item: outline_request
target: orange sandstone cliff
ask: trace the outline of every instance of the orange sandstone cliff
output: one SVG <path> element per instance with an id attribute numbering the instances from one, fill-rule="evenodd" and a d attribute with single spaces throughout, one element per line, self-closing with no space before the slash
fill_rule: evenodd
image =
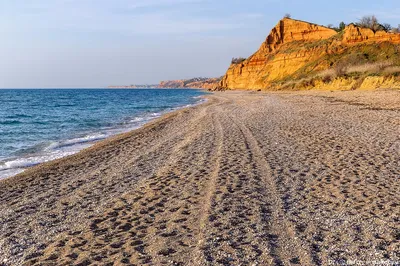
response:
<path id="1" fill-rule="evenodd" d="M 396 33 L 390 33 L 382 30 L 375 32 L 370 29 L 366 28 L 362 28 L 358 27 L 351 23 L 345 30 L 343 35 L 342 42 L 345 44 L 355 44 L 359 43 L 378 42 L 388 42 L 396 44 L 400 44 L 400 34 Z"/>
<path id="2" fill-rule="evenodd" d="M 345 63 L 352 64 L 371 64 L 385 61 L 390 62 L 390 66 L 400 65 L 400 34 L 390 33 L 383 31 L 374 32 L 370 29 L 360 28 L 351 24 L 339 33 L 332 29 L 318 25 L 293 19 L 285 18 L 280 21 L 272 30 L 257 52 L 242 62 L 232 63 L 219 85 L 218 89 L 296 89 L 317 87 L 324 87 L 328 83 L 337 82 L 340 78 L 347 81 L 339 82 L 340 88 L 347 89 L 353 89 L 357 86 L 362 87 L 362 82 L 355 77 L 339 77 L 342 73 L 336 73 L 336 76 L 325 79 L 318 75 L 329 70 L 336 70 Z M 320 77 L 308 83 L 304 84 L 305 80 L 313 77 Z M 295 81 L 303 81 L 300 85 Z"/>

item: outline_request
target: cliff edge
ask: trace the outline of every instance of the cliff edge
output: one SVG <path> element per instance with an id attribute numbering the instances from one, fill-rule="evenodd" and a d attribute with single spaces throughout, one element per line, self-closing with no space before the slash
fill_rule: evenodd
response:
<path id="1" fill-rule="evenodd" d="M 400 86 L 400 80 L 397 85 L 400 62 L 400 34 L 379 31 L 375 32 L 370 29 L 359 27 L 353 24 L 348 25 L 343 31 L 339 32 L 329 28 L 311 23 L 288 18 L 284 18 L 275 26 L 260 47 L 258 51 L 244 61 L 233 62 L 222 79 L 218 87 L 220 89 L 255 89 L 260 90 L 297 89 L 307 89 L 318 87 L 331 89 L 335 86 L 340 89 L 353 89 L 365 86 L 364 81 L 369 77 L 369 84 L 378 87 L 383 84 L 390 86 Z M 386 74 L 372 81 L 370 72 L 383 72 L 384 68 L 388 70 Z M 360 75 L 354 75 L 357 71 Z"/>

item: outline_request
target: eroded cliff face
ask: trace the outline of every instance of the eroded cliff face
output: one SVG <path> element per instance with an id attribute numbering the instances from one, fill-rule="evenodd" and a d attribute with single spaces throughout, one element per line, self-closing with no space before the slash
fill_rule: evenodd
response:
<path id="1" fill-rule="evenodd" d="M 271 31 L 265 42 L 261 46 L 257 52 L 241 63 L 231 65 L 218 86 L 223 89 L 279 89 L 280 84 L 287 80 L 300 79 L 306 77 L 312 73 L 325 70 L 330 68 L 340 60 L 340 55 L 347 53 L 349 49 L 354 46 L 366 43 L 388 42 L 395 43 L 400 43 L 400 34 L 388 33 L 383 31 L 379 31 L 375 33 L 369 29 L 362 29 L 350 24 L 343 32 L 339 33 L 332 29 L 325 27 L 301 21 L 285 18 L 278 23 Z"/>
<path id="2" fill-rule="evenodd" d="M 336 34 L 336 31 L 325 27 L 301 21 L 285 18 L 280 21 L 271 31 L 265 42 L 262 45 L 260 49 L 263 52 L 271 52 L 275 50 L 285 43 L 296 41 L 316 41 L 329 38 Z"/>
<path id="3" fill-rule="evenodd" d="M 370 29 L 366 28 L 362 28 L 358 27 L 353 24 L 346 27 L 342 40 L 343 44 L 352 44 L 372 42 L 383 42 L 387 41 L 388 42 L 400 44 L 400 34 L 385 32 L 387 31 L 379 31 L 375 32 Z"/>

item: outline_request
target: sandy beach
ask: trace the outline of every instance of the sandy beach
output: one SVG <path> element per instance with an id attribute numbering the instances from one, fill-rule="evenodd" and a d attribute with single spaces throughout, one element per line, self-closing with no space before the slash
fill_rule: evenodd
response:
<path id="1" fill-rule="evenodd" d="M 400 263 L 400 90 L 381 91 L 321 92 L 220 92 L 206 96 L 209 100 L 204 104 L 170 113 L 138 130 L 103 141 L 75 155 L 32 168 L 17 176 L 0 181 L 0 265 L 317 265 L 341 265 L 356 262 L 366 265 L 376 262 Z"/>

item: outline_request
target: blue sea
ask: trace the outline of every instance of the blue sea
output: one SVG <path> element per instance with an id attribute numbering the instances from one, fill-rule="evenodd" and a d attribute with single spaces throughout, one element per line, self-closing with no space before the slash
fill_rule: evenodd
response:
<path id="1" fill-rule="evenodd" d="M 167 112 L 199 103 L 203 100 L 204 91 L 189 89 L 22 89 L 2 89 L 0 93 L 0 179 L 14 175 L 21 172 L 28 167 L 41 163 L 73 154 L 91 145 L 95 142 L 116 134 L 125 132 L 135 129 Z"/>

